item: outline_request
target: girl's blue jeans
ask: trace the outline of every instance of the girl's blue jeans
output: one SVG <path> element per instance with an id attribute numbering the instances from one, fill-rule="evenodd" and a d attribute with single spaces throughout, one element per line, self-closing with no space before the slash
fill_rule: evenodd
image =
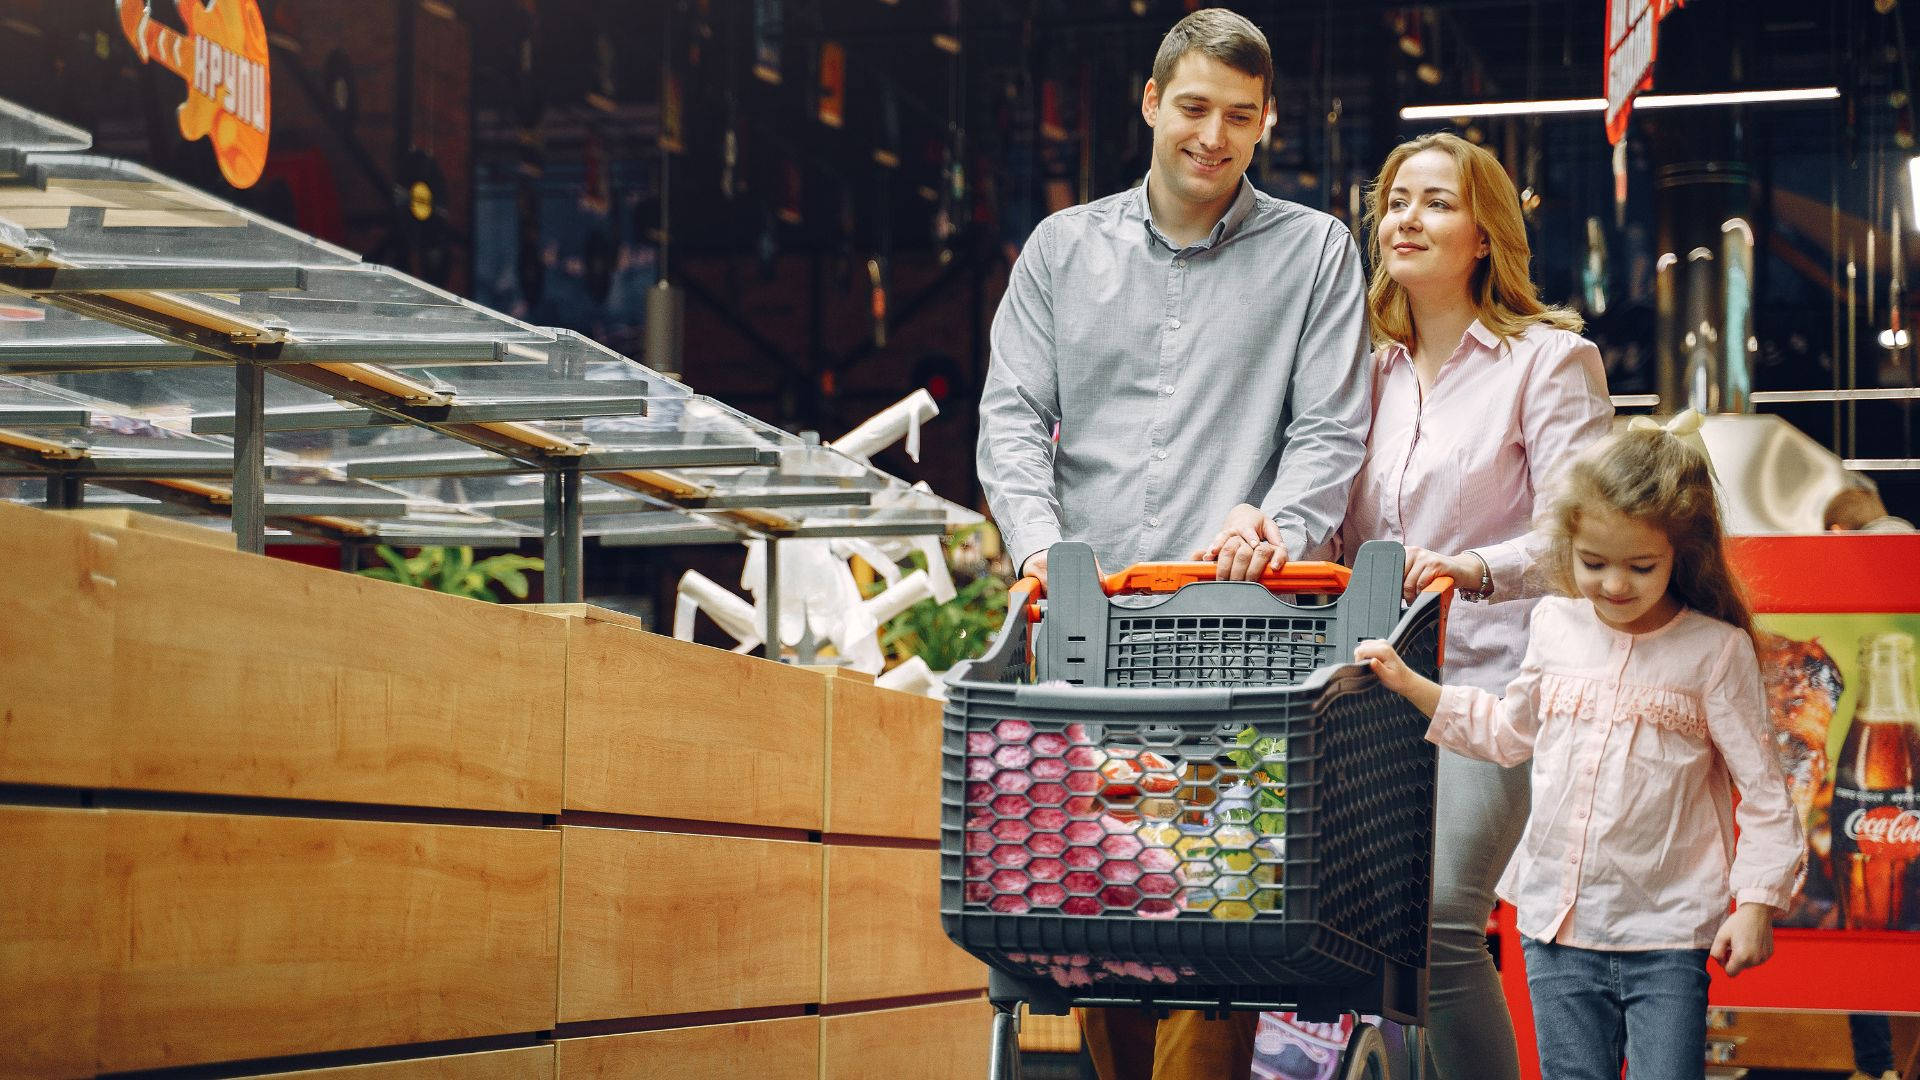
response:
<path id="1" fill-rule="evenodd" d="M 1599 951 L 1526 939 L 1523 945 L 1543 1078 L 1547 1080 L 1620 1080 L 1624 1060 L 1627 1080 L 1699 1080 L 1703 1077 L 1708 981 L 1706 949 Z"/>

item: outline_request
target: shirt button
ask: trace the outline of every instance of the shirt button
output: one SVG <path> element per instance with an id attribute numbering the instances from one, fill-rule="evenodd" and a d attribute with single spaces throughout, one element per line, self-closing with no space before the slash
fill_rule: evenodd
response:
<path id="1" fill-rule="evenodd" d="M 1176 259 L 1172 265 L 1177 269 L 1184 269 L 1186 266 L 1186 261 L 1183 259 Z"/>
<path id="2" fill-rule="evenodd" d="M 1161 386 L 1161 392 L 1163 395 L 1172 396 L 1175 392 L 1175 388 L 1170 384 Z"/>
<path id="3" fill-rule="evenodd" d="M 1148 523 L 1149 527 L 1158 528 L 1161 524 L 1161 520 L 1158 516 L 1149 518 Z"/>
<path id="4" fill-rule="evenodd" d="M 1168 453 L 1165 449 L 1155 451 L 1154 456 L 1157 460 L 1164 460 L 1168 457 Z"/>
<path id="5" fill-rule="evenodd" d="M 1176 330 L 1180 329 L 1181 325 L 1180 320 L 1176 318 L 1170 319 L 1168 324 L 1170 329 Z"/>
<path id="6" fill-rule="evenodd" d="M 1585 774 L 1590 776 L 1595 773 L 1595 766 L 1588 764 L 1584 769 Z"/>

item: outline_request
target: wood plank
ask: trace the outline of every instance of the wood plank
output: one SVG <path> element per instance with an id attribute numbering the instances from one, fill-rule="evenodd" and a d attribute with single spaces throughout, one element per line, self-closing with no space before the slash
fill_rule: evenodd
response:
<path id="1" fill-rule="evenodd" d="M 940 821 L 941 704 L 933 699 L 865 685 L 845 677 L 829 680 L 827 799 L 824 828 L 826 832 L 938 840 Z"/>
<path id="2" fill-rule="evenodd" d="M 612 623 L 637 630 L 648 629 L 640 616 L 586 603 L 541 603 L 520 605 L 521 609 L 536 611 L 550 615 L 581 618 L 591 621 Z"/>
<path id="3" fill-rule="evenodd" d="M 127 1070 L 536 1031 L 553 1027 L 557 961 L 560 836 L 548 830 L 117 810 L 107 812 L 103 915 L 102 1068 Z"/>
<path id="4" fill-rule="evenodd" d="M 233 532 L 213 529 L 186 521 L 142 513 L 124 508 L 83 508 L 50 512 L 92 525 L 118 529 L 142 531 L 175 539 L 198 543 L 230 551 L 236 550 L 237 542 Z"/>
<path id="5" fill-rule="evenodd" d="M 8 583 L 0 592 L 0 706 L 0 782 L 103 787 L 108 781 L 114 615 L 119 545 L 116 532 L 26 507 L 0 502 L 0 565 L 7 567 Z"/>
<path id="6" fill-rule="evenodd" d="M 818 830 L 821 826 L 824 743 L 825 680 L 812 672 L 605 623 L 569 619 L 565 803 L 568 809 Z"/>
<path id="7" fill-rule="evenodd" d="M 115 643 L 113 785 L 141 789 L 544 813 L 559 810 L 565 623 L 534 613 L 298 564 L 122 531 Z"/>
<path id="8" fill-rule="evenodd" d="M 98 967 L 100 894 L 104 813 L 100 811 L 9 806 L 0 808 L 0 851 L 5 853 L 6 870 L 0 873 L 0 1077 L 89 1075 L 96 1071 L 100 996 Z"/>
<path id="9" fill-rule="evenodd" d="M 991 1037 L 991 1009 L 983 999 L 822 1017 L 821 1080 L 892 1080 L 911 1076 L 918 1080 L 976 1080 L 987 1075 Z"/>
<path id="10" fill-rule="evenodd" d="M 557 1043 L 560 1080 L 620 1080 L 643 1077 L 653 1080 L 737 1080 L 746 1076 L 758 1080 L 818 1080 L 820 1025 L 816 1015 L 562 1040 Z"/>
<path id="11" fill-rule="evenodd" d="M 938 851 L 828 845 L 825 860 L 825 941 L 822 1002 L 844 1002 L 919 995 L 985 987 L 988 969 L 948 939 L 939 922 L 939 855 Z"/>
<path id="12" fill-rule="evenodd" d="M 551 1080 L 555 1075 L 555 1052 L 552 1044 L 513 1049 L 438 1056 L 389 1062 L 257 1075 L 274 1080 Z"/>
<path id="13" fill-rule="evenodd" d="M 776 1006 L 819 1001 L 821 849 L 819 845 L 784 841 L 565 826 L 559 1014 L 563 1022 Z"/>
<path id="14" fill-rule="evenodd" d="M 1785 1012 L 1741 1010 L 1728 1013 L 1728 1024 L 1724 1027 L 1709 1026 L 1708 1042 L 1732 1041 L 1737 1045 L 1726 1064 L 1738 1067 L 1846 1071 L 1852 1068 L 1852 1047 L 1845 1013 Z"/>

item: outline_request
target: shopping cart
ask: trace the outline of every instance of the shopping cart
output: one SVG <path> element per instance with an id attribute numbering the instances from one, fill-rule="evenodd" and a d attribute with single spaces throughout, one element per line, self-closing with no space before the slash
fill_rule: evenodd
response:
<path id="1" fill-rule="evenodd" d="M 1387 638 L 1415 670 L 1437 677 L 1450 581 L 1440 580 L 1402 611 L 1403 547 L 1373 541 L 1360 547 L 1352 570 L 1328 563 L 1292 564 L 1260 583 L 1213 581 L 1213 564 L 1149 564 L 1101 579 L 1087 544 L 1061 543 L 1050 548 L 1048 595 L 1029 579 L 1016 586 L 1007 621 L 988 654 L 951 672 L 943 721 L 942 918 L 949 937 L 989 966 L 994 1021 L 991 1080 L 1018 1080 L 1018 1008 L 1057 1016 L 1075 1005 L 1167 1009 L 1294 1011 L 1311 1020 L 1370 1014 L 1409 1028 L 1411 1048 L 1390 1059 L 1379 1027 L 1362 1022 L 1349 1042 L 1341 1076 L 1394 1080 L 1421 1076 L 1436 760 L 1421 714 L 1350 658 L 1359 640 Z"/>

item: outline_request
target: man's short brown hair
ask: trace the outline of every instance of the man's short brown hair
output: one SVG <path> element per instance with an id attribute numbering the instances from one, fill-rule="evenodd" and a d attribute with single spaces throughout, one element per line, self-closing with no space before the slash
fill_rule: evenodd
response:
<path id="1" fill-rule="evenodd" d="M 1836 527 L 1848 531 L 1856 531 L 1873 522 L 1887 516 L 1888 512 L 1879 495 L 1871 489 L 1860 485 L 1850 485 L 1832 497 L 1824 511 L 1823 529 L 1831 530 Z"/>
<path id="2" fill-rule="evenodd" d="M 1264 99 L 1273 95 L 1274 66 L 1268 42 L 1264 34 L 1248 19 L 1225 8 L 1204 8 L 1193 12 L 1175 24 L 1162 40 L 1152 68 L 1152 79 L 1163 91 L 1172 78 L 1179 60 L 1190 52 L 1201 52 L 1240 72 L 1260 78 Z"/>

